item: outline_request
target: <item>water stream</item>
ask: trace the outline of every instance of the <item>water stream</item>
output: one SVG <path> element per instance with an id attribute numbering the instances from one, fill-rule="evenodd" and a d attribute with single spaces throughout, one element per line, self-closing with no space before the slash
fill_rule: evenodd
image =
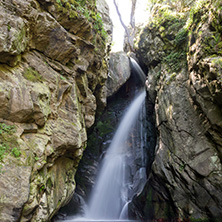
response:
<path id="1" fill-rule="evenodd" d="M 104 159 L 98 179 L 89 204 L 89 208 L 86 214 L 86 218 L 99 219 L 119 219 L 124 206 L 128 201 L 127 189 L 131 182 L 127 175 L 127 158 L 131 155 L 129 147 L 127 143 L 128 136 L 136 121 L 138 117 L 139 112 L 144 101 L 146 93 L 144 89 L 141 93 L 140 91 L 132 103 L 127 111 L 116 132 L 112 142 Z"/>
<path id="2" fill-rule="evenodd" d="M 146 92 L 144 87 L 137 90 L 138 91 L 135 97 L 127 109 L 115 133 L 111 143 L 101 164 L 99 173 L 93 189 L 91 197 L 86 209 L 85 210 L 85 216 L 80 218 L 70 217 L 65 220 L 66 221 L 128 221 L 128 204 L 132 199 L 134 195 L 142 191 L 142 189 L 146 181 L 146 158 L 144 154 L 145 141 L 144 136 L 145 96 L 146 98 Z M 144 84 L 145 78 L 142 70 L 138 70 L 138 66 L 135 66 L 135 61 L 131 59 L 132 64 L 136 69 L 137 74 L 141 75 L 141 79 Z"/>

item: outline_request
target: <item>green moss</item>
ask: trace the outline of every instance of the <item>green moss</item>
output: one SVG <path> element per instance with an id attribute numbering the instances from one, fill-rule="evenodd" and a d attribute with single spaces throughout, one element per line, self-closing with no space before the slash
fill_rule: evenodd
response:
<path id="1" fill-rule="evenodd" d="M 175 38 L 175 42 L 176 46 L 180 47 L 181 45 L 187 43 L 188 39 L 188 30 L 186 28 L 182 28 L 176 35 Z"/>
<path id="2" fill-rule="evenodd" d="M 19 146 L 17 142 L 17 139 L 15 135 L 14 134 L 16 131 L 16 129 L 14 125 L 8 125 L 4 123 L 0 123 L 0 161 L 3 161 L 4 157 L 10 153 L 15 157 L 19 157 L 21 154 Z"/>
<path id="3" fill-rule="evenodd" d="M 35 70 L 32 68 L 30 67 L 26 69 L 25 70 L 23 74 L 24 78 L 26 78 L 28 80 L 34 82 L 38 82 L 36 81 L 42 82 L 43 80 L 42 76 Z"/>
<path id="4" fill-rule="evenodd" d="M 175 72 L 176 72 L 180 71 L 182 67 L 183 67 L 187 64 L 186 55 L 186 51 L 181 50 L 179 51 L 174 50 L 163 59 L 164 63 L 169 67 L 170 71 Z"/>
<path id="5" fill-rule="evenodd" d="M 66 15 L 71 19 L 75 19 L 84 17 L 86 19 L 93 24 L 92 25 L 94 32 L 96 32 L 95 39 L 97 35 L 101 36 L 102 41 L 99 41 L 96 43 L 105 45 L 106 40 L 108 35 L 103 26 L 103 24 L 101 16 L 97 11 L 96 6 L 96 1 L 94 0 L 88 0 L 90 1 L 82 0 L 55 0 L 55 5 L 58 12 L 61 12 Z"/>
<path id="6" fill-rule="evenodd" d="M 72 10 L 69 12 L 69 18 L 74 19 L 78 17 L 78 13 L 76 11 Z"/>

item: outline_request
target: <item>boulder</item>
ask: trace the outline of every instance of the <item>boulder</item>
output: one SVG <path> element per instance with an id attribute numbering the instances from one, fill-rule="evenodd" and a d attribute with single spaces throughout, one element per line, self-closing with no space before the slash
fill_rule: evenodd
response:
<path id="1" fill-rule="evenodd" d="M 116 52 L 114 53 L 110 53 L 109 67 L 109 72 L 107 81 L 106 86 L 107 84 L 107 96 L 109 97 L 116 93 L 125 82 L 129 79 L 131 72 L 129 59 L 125 52 Z"/>

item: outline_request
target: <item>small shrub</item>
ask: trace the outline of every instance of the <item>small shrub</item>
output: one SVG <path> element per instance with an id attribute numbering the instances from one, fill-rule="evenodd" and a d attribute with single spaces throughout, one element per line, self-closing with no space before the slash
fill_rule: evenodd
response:
<path id="1" fill-rule="evenodd" d="M 13 148 L 12 151 L 11 151 L 15 158 L 16 157 L 17 158 L 21 156 L 21 151 L 17 148 Z"/>

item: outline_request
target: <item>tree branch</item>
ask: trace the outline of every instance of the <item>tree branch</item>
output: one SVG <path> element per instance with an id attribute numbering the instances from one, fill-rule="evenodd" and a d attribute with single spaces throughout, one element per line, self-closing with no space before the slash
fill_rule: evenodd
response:
<path id="1" fill-rule="evenodd" d="M 113 0 L 115 7 L 121 23 L 122 25 L 125 30 L 128 40 L 128 44 L 130 48 L 131 51 L 134 51 L 133 46 L 133 41 L 130 40 L 133 38 L 130 34 L 130 32 L 128 28 L 124 23 L 122 19 L 122 17 L 117 4 L 116 1 L 117 0 Z M 135 11 L 134 9 L 133 16 L 134 18 L 135 12 Z M 135 18 L 134 20 L 134 29 L 135 27 Z M 131 17 L 132 15 L 132 10 L 131 12 Z M 135 1 L 136 3 L 136 0 L 132 1 L 134 2 Z M 133 28 L 133 27 L 131 24 L 132 28 Z"/>

